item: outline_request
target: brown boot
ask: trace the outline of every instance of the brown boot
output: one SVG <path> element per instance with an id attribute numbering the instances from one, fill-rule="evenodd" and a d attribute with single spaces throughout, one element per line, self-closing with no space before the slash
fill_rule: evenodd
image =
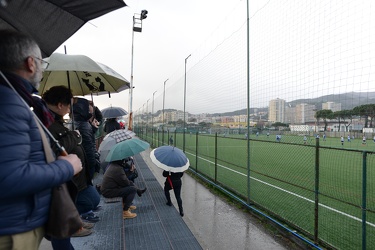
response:
<path id="1" fill-rule="evenodd" d="M 123 213 L 123 219 L 129 219 L 134 218 L 138 215 L 135 213 L 131 213 L 130 209 L 126 210 L 124 210 Z"/>
<path id="2" fill-rule="evenodd" d="M 129 210 L 135 210 L 137 207 L 133 205 L 132 204 L 129 208 Z"/>
<path id="3" fill-rule="evenodd" d="M 70 237 L 82 237 L 87 236 L 91 234 L 92 234 L 93 231 L 91 229 L 87 229 L 82 227 L 81 229 L 80 229 Z"/>

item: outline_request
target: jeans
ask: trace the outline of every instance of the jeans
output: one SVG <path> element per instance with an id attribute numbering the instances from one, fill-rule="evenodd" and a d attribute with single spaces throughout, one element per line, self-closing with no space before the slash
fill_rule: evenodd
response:
<path id="1" fill-rule="evenodd" d="M 77 193 L 76 206 L 79 213 L 79 214 L 83 214 L 95 209 L 98 205 L 100 201 L 100 196 L 96 189 L 92 186 L 88 184 L 87 188 Z"/>
<path id="2" fill-rule="evenodd" d="M 51 241 L 51 245 L 52 243 L 53 250 L 74 250 L 74 248 L 71 243 L 70 238 L 62 239 L 56 239 L 52 238 Z"/>

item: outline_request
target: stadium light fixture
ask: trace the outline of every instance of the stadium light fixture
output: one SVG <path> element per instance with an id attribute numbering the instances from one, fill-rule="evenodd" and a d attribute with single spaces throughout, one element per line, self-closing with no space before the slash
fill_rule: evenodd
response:
<path id="1" fill-rule="evenodd" d="M 142 20 L 147 18 L 148 11 L 146 10 L 142 10 L 140 15 L 135 13 L 133 17 L 132 39 L 131 63 L 131 75 L 130 79 L 129 98 L 129 116 L 128 129 L 131 130 L 133 129 L 133 113 L 132 109 L 133 95 L 133 68 L 134 48 L 134 32 L 142 32 Z"/>

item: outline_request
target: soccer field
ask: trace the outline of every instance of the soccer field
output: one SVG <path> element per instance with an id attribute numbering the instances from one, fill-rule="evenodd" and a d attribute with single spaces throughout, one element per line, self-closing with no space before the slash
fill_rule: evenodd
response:
<path id="1" fill-rule="evenodd" d="M 250 175 L 249 198 L 258 206 L 271 213 L 277 218 L 286 222 L 294 228 L 310 235 L 310 239 L 313 240 L 315 229 L 317 229 L 319 239 L 338 249 L 362 249 L 362 244 L 366 244 L 366 249 L 375 249 L 375 214 L 375 159 L 373 153 L 375 149 L 375 143 L 368 141 L 366 145 L 362 145 L 362 141 L 358 139 L 351 142 L 345 141 L 342 146 L 339 138 L 329 138 L 325 141 L 320 139 L 320 148 L 316 147 L 314 139 L 310 139 L 308 144 L 304 145 L 303 136 L 282 136 L 281 142 L 276 142 L 273 136 L 268 137 L 264 135 L 257 136 L 253 135 L 250 139 Z M 248 192 L 247 177 L 247 140 L 240 136 L 238 138 L 209 135 L 193 135 L 185 134 L 185 151 L 189 158 L 192 168 L 205 175 L 224 187 L 233 190 L 246 200 Z M 174 134 L 176 147 L 183 148 L 183 134 Z M 318 193 L 318 203 L 314 202 Z M 366 165 L 362 160 L 366 156 Z M 370 153 L 363 154 L 364 149 Z M 315 220 L 319 222 L 315 228 Z M 318 210 L 315 214 L 316 203 Z"/>

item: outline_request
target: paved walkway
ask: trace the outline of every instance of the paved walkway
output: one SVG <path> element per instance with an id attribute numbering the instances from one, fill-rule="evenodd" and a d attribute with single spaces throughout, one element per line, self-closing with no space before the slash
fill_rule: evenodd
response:
<path id="1" fill-rule="evenodd" d="M 122 220 L 121 209 L 121 203 L 105 203 L 103 197 L 101 202 L 103 209 L 97 213 L 102 218 L 94 227 L 95 233 L 89 236 L 71 239 L 76 250 L 105 250 L 109 249 L 118 250 L 126 249 L 130 250 L 137 249 L 219 249 L 254 249 L 271 250 L 298 249 L 296 246 L 286 241 L 280 235 L 274 235 L 264 229 L 264 225 L 247 213 L 236 207 L 227 203 L 219 197 L 214 195 L 202 185 L 187 174 L 183 176 L 182 196 L 185 215 L 182 219 L 175 207 L 177 204 L 171 192 L 173 207 L 167 206 L 162 187 L 164 182 L 161 169 L 157 168 L 150 160 L 148 150 L 135 157 L 136 165 L 139 171 L 139 176 L 135 182 L 140 188 L 147 187 L 147 191 L 140 197 L 136 196 L 134 203 L 137 207 L 135 211 L 138 216 L 133 219 Z M 51 250 L 50 243 L 44 240 L 39 250 Z"/>

